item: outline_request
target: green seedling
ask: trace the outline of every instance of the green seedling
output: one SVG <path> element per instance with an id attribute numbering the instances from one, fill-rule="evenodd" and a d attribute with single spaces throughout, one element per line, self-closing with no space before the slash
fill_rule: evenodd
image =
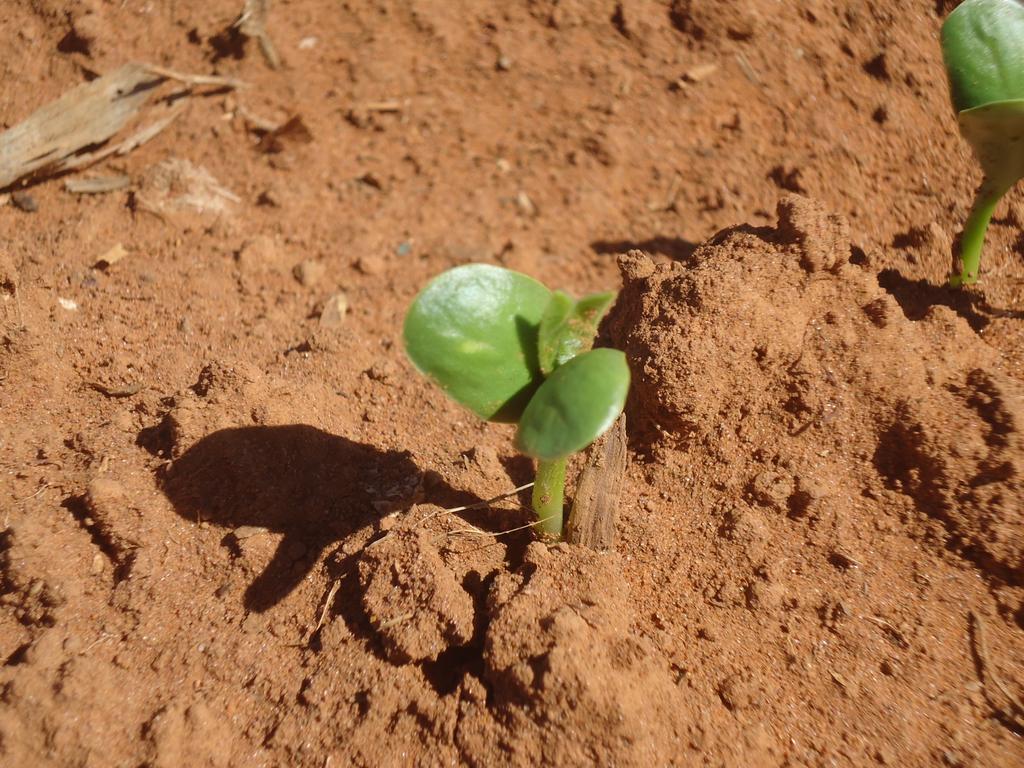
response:
<path id="1" fill-rule="evenodd" d="M 623 410 L 631 377 L 624 353 L 608 348 L 592 349 L 598 324 L 616 297 L 614 293 L 595 294 L 576 301 L 560 291 L 553 292 L 539 282 L 521 273 L 490 265 L 472 264 L 454 268 L 433 279 L 415 299 L 405 318 L 404 337 L 407 354 L 416 367 L 434 381 L 447 395 L 486 421 L 517 423 L 516 448 L 539 461 L 532 501 L 538 520 L 534 527 L 546 538 L 562 537 L 564 488 L 567 458 L 582 450 L 609 429 Z"/>
<path id="2" fill-rule="evenodd" d="M 975 283 L 978 278 L 980 259 L 986 231 L 997 203 L 1024 175 L 1024 3 L 1020 0 L 966 0 L 951 13 L 942 27 L 942 50 L 949 79 L 953 104 L 957 112 L 960 131 L 972 146 L 984 173 L 984 177 L 962 234 L 960 254 L 962 274 L 951 276 L 950 283 L 955 286 Z"/>

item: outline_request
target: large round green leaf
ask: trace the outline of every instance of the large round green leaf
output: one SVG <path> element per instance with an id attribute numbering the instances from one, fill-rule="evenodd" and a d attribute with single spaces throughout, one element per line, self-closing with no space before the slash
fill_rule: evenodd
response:
<path id="1" fill-rule="evenodd" d="M 624 353 L 615 349 L 599 348 L 580 354 L 557 368 L 536 392 L 522 416 L 516 437 L 517 448 L 524 453 L 544 461 L 560 459 L 583 449 L 610 428 L 624 407 L 630 381 L 630 373 Z"/>
<path id="2" fill-rule="evenodd" d="M 949 78 L 954 106 L 960 112 L 996 102 L 1024 99 L 1024 3 L 1020 0 L 966 0 L 951 13 L 943 25 L 941 35 L 943 54 Z"/>
<path id="3" fill-rule="evenodd" d="M 546 287 L 525 275 L 492 265 L 470 264 L 451 269 L 432 280 L 417 297 L 407 313 L 404 326 L 404 337 L 407 354 L 417 368 L 429 376 L 452 398 L 485 419 L 493 421 L 516 421 L 542 380 L 537 359 L 537 340 L 539 323 L 551 295 Z"/>

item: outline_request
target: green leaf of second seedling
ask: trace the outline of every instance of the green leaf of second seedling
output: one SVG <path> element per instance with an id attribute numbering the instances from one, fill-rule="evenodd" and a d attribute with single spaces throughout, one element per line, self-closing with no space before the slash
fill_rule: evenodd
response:
<path id="1" fill-rule="evenodd" d="M 517 449 L 544 462 L 563 458 L 583 449 L 611 427 L 623 409 L 630 384 L 630 373 L 625 356 L 620 350 L 599 348 L 578 355 L 556 369 L 539 388 L 527 407 L 520 421 L 516 439 Z"/>
<path id="2" fill-rule="evenodd" d="M 999 201 L 1024 175 L 1024 0 L 965 0 L 950 14 L 942 28 L 942 50 L 961 132 L 972 146 L 984 173 L 984 178 L 963 231 L 960 246 L 961 274 L 950 277 L 952 286 L 977 282 L 986 229 Z"/>
<path id="3" fill-rule="evenodd" d="M 538 350 L 539 360 L 542 372 L 547 375 L 576 356 L 592 348 L 599 323 L 615 299 L 616 294 L 612 292 L 594 294 L 576 301 L 561 291 L 555 291 L 542 317 L 539 331 Z"/>
<path id="4" fill-rule="evenodd" d="M 537 337 L 540 320 L 552 294 L 546 287 L 526 275 L 491 265 L 471 264 L 454 268 L 436 277 L 417 297 L 406 315 L 404 330 L 406 352 L 416 367 L 433 379 L 453 399 L 471 409 L 483 419 L 494 421 L 517 421 L 542 379 L 537 358 Z"/>
<path id="5" fill-rule="evenodd" d="M 954 106 L 960 112 L 996 102 L 1024 99 L 1024 3 L 1019 0 L 965 0 L 949 15 L 942 28 L 941 37 L 943 54 L 949 78 Z"/>
<path id="6" fill-rule="evenodd" d="M 1020 0 L 966 0 L 950 14 L 942 28 L 942 46 L 954 105 L 957 110 L 960 129 L 975 151 L 992 191 L 1001 194 L 1024 175 L 1024 3 Z"/>

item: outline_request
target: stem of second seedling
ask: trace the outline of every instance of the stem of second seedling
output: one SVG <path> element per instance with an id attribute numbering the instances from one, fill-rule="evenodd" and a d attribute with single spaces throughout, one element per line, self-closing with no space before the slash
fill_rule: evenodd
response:
<path id="1" fill-rule="evenodd" d="M 973 284 L 977 282 L 980 265 L 981 254 L 988 226 L 998 203 L 1009 188 L 1004 186 L 997 186 L 986 179 L 977 193 L 971 212 L 965 225 L 961 236 L 960 257 L 962 269 L 961 274 L 951 276 L 950 285 L 954 287 Z"/>
<path id="2" fill-rule="evenodd" d="M 563 512 L 564 490 L 567 458 L 550 461 L 539 461 L 532 498 L 533 508 L 538 517 L 538 521 L 534 527 L 545 539 L 561 540 L 563 529 Z"/>

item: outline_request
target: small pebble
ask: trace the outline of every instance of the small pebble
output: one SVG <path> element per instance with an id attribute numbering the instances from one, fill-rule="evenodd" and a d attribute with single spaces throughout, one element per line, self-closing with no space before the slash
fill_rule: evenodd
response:
<path id="1" fill-rule="evenodd" d="M 521 191 L 517 193 L 516 199 L 516 203 L 521 212 L 527 216 L 532 217 L 537 215 L 537 210 L 536 206 L 525 191 Z"/>
<path id="2" fill-rule="evenodd" d="M 717 71 L 718 65 L 714 63 L 706 63 L 697 65 L 686 71 L 683 75 L 683 79 L 692 83 L 697 83 L 709 77 Z"/>
<path id="3" fill-rule="evenodd" d="M 18 209 L 28 213 L 35 213 L 38 209 L 38 205 L 34 199 L 29 193 L 22 191 L 16 191 L 11 194 L 11 202 Z"/>
<path id="4" fill-rule="evenodd" d="M 233 530 L 233 534 L 236 540 L 242 540 L 250 537 L 268 533 L 268 528 L 260 526 L 245 525 L 247 526 L 241 526 Z"/>
<path id="5" fill-rule="evenodd" d="M 348 300 L 345 292 L 339 292 L 328 298 L 321 313 L 319 323 L 320 327 L 329 329 L 338 328 L 343 325 L 348 308 Z"/>

